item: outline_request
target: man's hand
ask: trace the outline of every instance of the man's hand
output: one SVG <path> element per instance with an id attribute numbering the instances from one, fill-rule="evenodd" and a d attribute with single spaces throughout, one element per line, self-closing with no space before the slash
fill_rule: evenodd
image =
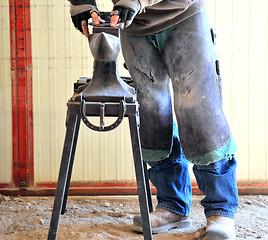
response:
<path id="1" fill-rule="evenodd" d="M 97 26 L 98 24 L 105 22 L 99 16 L 98 11 L 95 7 L 89 4 L 84 4 L 82 5 L 70 5 L 70 10 L 72 21 L 74 25 L 76 28 L 77 29 L 87 37 L 88 37 L 89 32 L 88 31 L 88 21 L 91 17 L 93 21 Z"/>
<path id="2" fill-rule="evenodd" d="M 123 29 L 129 26 L 132 22 L 134 18 L 139 11 L 141 7 L 140 2 L 137 0 L 120 0 L 120 1 L 116 3 L 111 14 L 111 19 L 110 23 L 111 27 L 115 27 L 119 22 L 118 28 Z"/>

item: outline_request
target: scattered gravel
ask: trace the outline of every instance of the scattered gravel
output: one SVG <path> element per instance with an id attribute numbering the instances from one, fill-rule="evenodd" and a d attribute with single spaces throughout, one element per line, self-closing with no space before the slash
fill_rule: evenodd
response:
<path id="1" fill-rule="evenodd" d="M 132 218 L 139 213 L 139 206 L 137 196 L 102 196 L 98 197 L 69 197 L 67 205 L 67 212 L 61 216 L 57 240 L 80 240 L 91 239 L 98 240 L 107 239 L 111 240 L 126 239 L 143 239 L 143 235 L 131 231 Z M 0 240 L 10 240 L 17 239 L 21 240 L 28 239 L 47 239 L 54 198 L 52 197 L 14 197 L 4 196 L 0 194 Z M 236 218 L 236 226 L 237 240 L 249 240 L 257 239 L 268 240 L 268 196 L 240 196 L 239 200 L 240 204 Z M 167 239 L 170 240 L 199 240 L 203 239 L 205 224 L 205 219 L 200 202 L 203 196 L 194 196 L 192 206 L 192 216 L 193 223 L 191 227 L 182 230 L 174 229 L 168 232 L 159 234 L 153 236 L 154 239 L 159 240 Z M 155 205 L 156 203 L 155 195 L 153 199 Z"/>

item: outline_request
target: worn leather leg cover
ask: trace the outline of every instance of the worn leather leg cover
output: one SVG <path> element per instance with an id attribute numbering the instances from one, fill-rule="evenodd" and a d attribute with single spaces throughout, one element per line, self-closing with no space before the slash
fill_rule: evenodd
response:
<path id="1" fill-rule="evenodd" d="M 166 42 L 162 53 L 166 63 L 173 84 L 175 109 L 178 124 L 181 143 L 184 153 L 187 159 L 191 159 L 203 155 L 205 155 L 223 147 L 227 144 L 230 138 L 230 130 L 221 106 L 221 99 L 217 82 L 215 67 L 215 57 L 214 46 L 211 40 L 210 30 L 205 13 L 199 13 L 177 25 L 170 34 Z"/>
<path id="2" fill-rule="evenodd" d="M 136 37 L 138 36 L 130 36 L 123 33 L 121 35 L 121 41 L 124 58 L 128 69 L 133 79 L 137 94 L 138 101 L 140 105 L 140 128 L 141 144 L 143 151 L 143 156 L 145 161 L 158 161 L 164 159 L 169 155 L 172 144 L 173 123 L 172 116 L 172 108 L 170 92 L 170 79 L 160 53 L 148 40 L 146 36 Z"/>

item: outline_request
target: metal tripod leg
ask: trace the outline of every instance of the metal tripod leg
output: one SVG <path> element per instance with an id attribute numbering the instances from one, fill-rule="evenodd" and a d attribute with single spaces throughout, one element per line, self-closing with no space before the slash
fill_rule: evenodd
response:
<path id="1" fill-rule="evenodd" d="M 145 179 L 146 187 L 148 202 L 149 212 L 153 212 L 153 208 L 152 199 L 151 189 L 149 179 L 147 167 L 147 163 L 143 161 L 144 175 Z"/>
<path id="2" fill-rule="evenodd" d="M 81 119 L 80 115 L 77 115 L 76 126 L 75 124 L 74 134 L 73 145 L 71 155 L 70 164 L 67 179 L 64 195 L 63 203 L 61 213 L 62 216 L 65 213 L 66 209 L 67 200 L 69 192 L 70 182 L 72 174 L 73 165 L 74 161 L 74 158 L 76 150 L 78 136 L 81 120 Z"/>
<path id="3" fill-rule="evenodd" d="M 62 213 L 63 205 L 63 200 L 66 206 L 66 204 L 69 187 L 74 157 L 77 142 L 77 138 L 79 130 L 80 122 L 81 120 L 79 114 L 73 114 L 69 112 L 69 116 L 68 118 L 64 145 L 61 162 L 57 186 L 54 203 L 51 220 L 50 224 L 50 228 L 48 236 L 48 240 L 55 240 L 57 236 L 60 214 Z M 65 205 L 63 209 L 65 210 Z"/>
<path id="4" fill-rule="evenodd" d="M 140 210 L 142 219 L 142 224 L 144 239 L 147 240 L 152 240 L 152 234 L 150 221 L 149 208 L 148 200 L 148 192 L 147 188 L 148 184 L 148 177 L 146 181 L 145 176 L 145 171 L 147 171 L 147 169 L 145 170 L 143 163 L 141 151 L 141 147 L 138 126 L 138 118 L 137 114 L 135 115 L 130 115 L 128 116 L 129 120 L 130 131 L 131 135 L 132 145 L 134 160 L 137 184 L 139 199 Z"/>

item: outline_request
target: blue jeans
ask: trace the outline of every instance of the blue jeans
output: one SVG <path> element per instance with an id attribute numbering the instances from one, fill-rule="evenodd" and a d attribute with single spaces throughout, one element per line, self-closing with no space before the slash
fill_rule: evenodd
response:
<path id="1" fill-rule="evenodd" d="M 164 208 L 184 216 L 190 216 L 191 198 L 191 182 L 188 169 L 188 162 L 183 153 L 180 144 L 178 136 L 174 135 L 172 151 L 168 158 L 159 162 L 150 162 L 149 176 L 150 180 L 157 190 L 157 197 L 158 203 L 156 208 Z M 201 204 L 204 208 L 205 216 L 208 217 L 212 215 L 220 215 L 232 218 L 234 217 L 238 207 L 238 193 L 236 181 L 236 169 L 237 163 L 233 155 L 230 159 L 225 158 L 208 165 L 194 165 L 193 169 L 199 189 L 204 193 L 205 197 L 201 202 Z"/>

